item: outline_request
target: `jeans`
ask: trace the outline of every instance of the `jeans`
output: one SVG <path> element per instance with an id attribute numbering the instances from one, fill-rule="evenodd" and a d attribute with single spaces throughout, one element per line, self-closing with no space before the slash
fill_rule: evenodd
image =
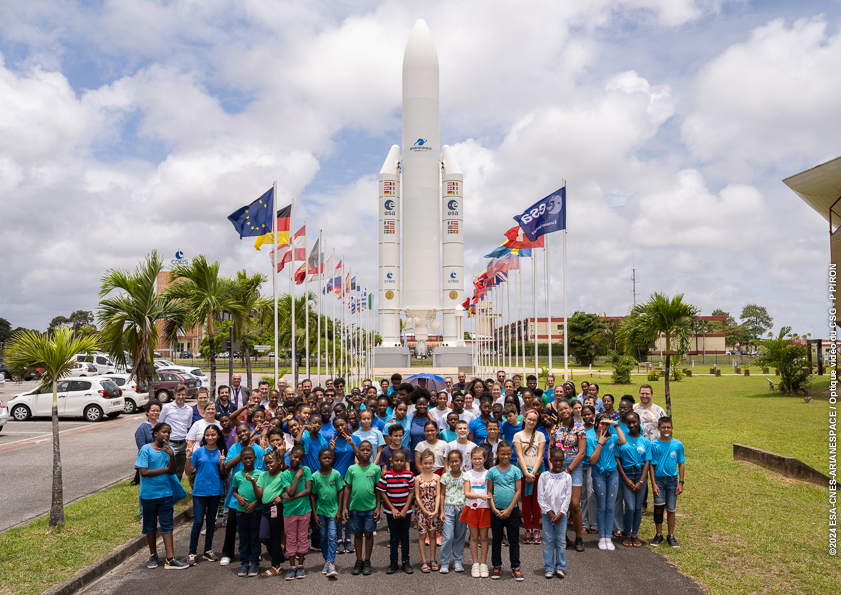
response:
<path id="1" fill-rule="evenodd" d="M 345 541 L 350 542 L 354 539 L 350 528 L 350 523 L 341 521 L 336 524 L 337 537 L 337 541 Z"/>
<path id="2" fill-rule="evenodd" d="M 186 449 L 187 447 L 186 440 L 169 443 L 176 460 L 176 469 L 175 474 L 179 481 L 182 479 L 184 473 L 186 462 Z"/>
<path id="3" fill-rule="evenodd" d="M 228 513 L 227 520 L 227 524 L 225 528 L 225 538 L 223 544 L 222 555 L 231 559 L 233 559 L 235 550 L 234 550 L 238 529 L 238 525 L 237 521 L 238 517 L 238 512 L 236 508 L 226 508 Z"/>
<path id="4" fill-rule="evenodd" d="M 459 520 L 463 509 L 457 507 L 444 505 L 445 519 L 443 525 L 440 559 L 442 566 L 449 566 L 451 555 L 454 562 L 462 563 L 463 557 L 465 537 L 467 532 L 467 524 Z"/>
<path id="5" fill-rule="evenodd" d="M 204 551 L 208 551 L 212 549 L 212 545 L 219 503 L 219 496 L 193 496 L 194 514 L 194 518 L 190 540 L 189 553 L 196 554 L 197 548 L 202 526 L 205 522 L 206 515 L 206 531 Z"/>
<path id="6" fill-rule="evenodd" d="M 589 529 L 596 529 L 596 513 L 597 509 L 592 480 L 592 466 L 587 466 L 582 469 L 582 488 L 580 501 L 580 505 L 582 512 L 582 527 Z"/>
<path id="7" fill-rule="evenodd" d="M 158 522 L 160 525 L 161 534 L 173 534 L 173 516 L 174 504 L 172 495 L 167 497 L 151 499 L 141 499 L 141 504 L 143 507 L 143 528 L 142 532 L 144 535 L 155 534 L 157 531 Z"/>
<path id="8" fill-rule="evenodd" d="M 600 473 L 596 467 L 592 467 L 592 478 L 597 504 L 597 525 L 600 538 L 610 538 L 613 524 L 616 495 L 618 491 L 618 485 L 619 475 L 617 469 L 614 469 Z"/>
<path id="9" fill-rule="evenodd" d="M 265 545 L 271 556 L 271 565 L 275 567 L 280 565 L 285 559 L 283 551 L 282 537 L 284 530 L 284 518 L 282 512 L 282 504 L 269 504 L 264 506 L 260 526 L 259 538 L 261 543 Z M 275 509 L 275 516 L 272 518 L 272 510 Z"/>
<path id="10" fill-rule="evenodd" d="M 261 554 L 259 536 L 261 516 L 261 512 L 257 511 L 251 513 L 241 512 L 237 511 L 237 525 L 239 533 L 239 546 L 240 560 L 241 564 L 250 563 L 259 564 Z"/>
<path id="11" fill-rule="evenodd" d="M 638 492 L 634 492 L 622 482 L 622 490 L 624 501 L 624 529 L 626 536 L 631 535 L 638 535 L 639 528 L 641 523 L 642 513 L 642 506 L 644 494 L 642 489 Z M 624 471 L 628 479 L 635 484 L 642 479 L 642 470 L 634 468 L 626 468 Z"/>
<path id="12" fill-rule="evenodd" d="M 552 523 L 547 514 L 542 514 L 543 544 L 544 572 L 554 572 L 557 570 L 566 570 L 566 560 L 565 556 L 567 525 L 567 516 L 565 515 L 556 523 Z"/>
<path id="13" fill-rule="evenodd" d="M 676 491 L 678 484 L 678 476 L 655 476 L 655 482 L 660 492 L 660 496 L 654 498 L 654 505 L 665 505 L 667 511 L 672 512 L 676 510 L 677 496 Z"/>
<path id="14" fill-rule="evenodd" d="M 336 559 L 337 539 L 337 525 L 335 520 L 335 516 L 318 515 L 321 525 L 319 529 L 320 537 L 320 545 L 322 554 L 325 561 L 334 565 Z"/>
<path id="15" fill-rule="evenodd" d="M 501 519 L 495 514 L 491 513 L 491 530 L 492 534 L 491 545 L 491 555 L 493 567 L 501 567 L 502 563 L 501 554 L 503 531 L 506 531 L 509 542 L 509 558 L 512 570 L 520 567 L 519 529 L 520 527 L 520 512 L 518 507 L 514 507 L 510 515 L 505 519 Z"/>
<path id="16" fill-rule="evenodd" d="M 624 531 L 624 503 L 622 486 L 624 485 L 620 475 L 617 491 L 614 509 L 613 531 Z"/>
<path id="17" fill-rule="evenodd" d="M 409 562 L 410 558 L 410 538 L 411 514 L 407 514 L 405 518 L 394 518 L 394 514 L 385 514 L 388 526 L 390 541 L 390 562 L 398 562 L 398 546 L 402 551 L 402 562 Z"/>
<path id="18" fill-rule="evenodd" d="M 582 462 L 570 472 L 573 487 L 578 487 L 582 485 L 583 478 L 582 474 L 583 470 L 583 459 Z M 567 454 L 564 459 L 564 464 L 562 470 L 566 470 L 570 465 L 577 455 Z"/>

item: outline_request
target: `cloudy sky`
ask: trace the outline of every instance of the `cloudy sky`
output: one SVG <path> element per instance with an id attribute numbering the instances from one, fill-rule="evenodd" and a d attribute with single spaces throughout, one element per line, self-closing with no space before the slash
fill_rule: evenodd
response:
<path id="1" fill-rule="evenodd" d="M 441 80 L 441 143 L 452 145 L 465 176 L 466 277 L 483 269 L 482 255 L 498 245 L 514 214 L 568 181 L 569 310 L 623 315 L 630 305 L 632 260 L 637 265 L 638 293 L 683 293 L 706 314 L 719 307 L 736 314 L 750 301 L 767 307 L 776 323 L 818 336 L 826 326 L 827 223 L 781 183 L 782 178 L 841 155 L 841 4 L 837 1 L 616 0 L 507 2 L 491 0 L 406 2 L 233 0 L 80 2 L 52 0 L 5 0 L 0 8 L 0 315 L 16 326 L 44 329 L 53 316 L 96 307 L 100 276 L 110 267 L 132 268 L 154 248 L 168 260 L 178 251 L 220 260 L 224 272 L 269 270 L 267 256 L 237 236 L 225 216 L 259 196 L 277 179 L 281 196 L 299 199 L 299 224 L 305 215 L 371 288 L 377 281 L 377 174 L 391 144 L 400 144 L 401 56 L 415 20 L 426 19 L 438 49 Z M 552 262 L 553 313 L 561 312 L 561 257 L 555 249 Z"/>

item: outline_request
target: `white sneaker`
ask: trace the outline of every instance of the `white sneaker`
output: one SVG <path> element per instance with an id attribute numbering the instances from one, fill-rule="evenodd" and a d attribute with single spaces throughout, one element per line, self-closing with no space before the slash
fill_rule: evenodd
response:
<path id="1" fill-rule="evenodd" d="M 206 527 L 207 526 L 203 527 L 200 533 L 200 535 L 206 535 Z"/>
<path id="2" fill-rule="evenodd" d="M 600 537 L 598 546 L 600 550 L 607 550 L 607 547 L 605 543 L 606 540 L 603 538 L 601 538 Z"/>
<path id="3" fill-rule="evenodd" d="M 231 560 L 229 557 L 222 557 L 220 561 L 220 565 L 222 566 L 229 565 Z"/>
<path id="4" fill-rule="evenodd" d="M 479 578 L 481 575 L 481 569 L 480 564 L 476 563 L 472 564 L 471 575 L 474 578 Z"/>
<path id="5" fill-rule="evenodd" d="M 489 569 L 487 565 L 486 564 L 482 564 L 481 566 L 480 564 L 480 574 L 481 578 L 488 578 L 489 576 Z"/>
<path id="6" fill-rule="evenodd" d="M 615 550 L 615 546 L 610 538 L 606 538 L 605 541 L 606 549 L 610 551 L 614 551 Z"/>

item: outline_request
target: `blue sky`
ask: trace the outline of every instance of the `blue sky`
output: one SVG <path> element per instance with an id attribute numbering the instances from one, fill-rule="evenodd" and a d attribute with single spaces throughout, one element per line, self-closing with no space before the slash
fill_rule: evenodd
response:
<path id="1" fill-rule="evenodd" d="M 372 289 L 377 281 L 376 176 L 390 146 L 400 142 L 400 68 L 405 41 L 416 19 L 425 18 L 435 39 L 441 70 L 441 142 L 452 145 L 465 176 L 466 220 L 465 273 L 468 278 L 483 269 L 482 255 L 498 244 L 516 212 L 568 180 L 570 309 L 622 315 L 629 306 L 631 259 L 637 264 L 641 292 L 683 293 L 705 313 L 719 307 L 737 314 L 749 301 L 767 306 L 776 323 L 818 335 L 826 325 L 826 223 L 782 184 L 780 179 L 841 154 L 841 119 L 836 106 L 841 84 L 840 2 L 777 2 L 645 0 L 513 4 L 506 2 L 256 2 L 217 0 L 200 3 L 143 1 L 82 3 L 32 0 L 4 3 L 0 10 L 0 196 L 3 208 L 1 315 L 17 325 L 44 329 L 52 316 L 95 307 L 99 278 L 110 267 L 131 268 L 152 249 L 220 259 L 227 274 L 243 268 L 268 272 L 268 258 L 235 236 L 224 216 L 258 196 L 277 178 L 282 197 L 299 199 L 300 210 Z M 551 293 L 560 304 L 560 258 L 553 258 Z M 33 211 L 38 213 L 39 233 L 32 233 Z"/>

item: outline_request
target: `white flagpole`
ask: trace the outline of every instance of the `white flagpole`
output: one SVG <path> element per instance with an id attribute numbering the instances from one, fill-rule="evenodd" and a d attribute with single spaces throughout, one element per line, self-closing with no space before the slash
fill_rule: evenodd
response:
<path id="1" fill-rule="evenodd" d="M 564 335 L 564 380 L 568 381 L 568 335 L 567 312 L 567 252 L 566 243 L 567 235 L 566 224 L 563 231 L 563 281 Z M 564 179 L 564 188 L 566 187 L 566 183 Z"/>
<path id="2" fill-rule="evenodd" d="M 338 376 L 347 376 L 344 372 L 345 368 L 344 363 L 345 352 L 344 337 L 345 332 L 344 317 L 344 293 L 345 289 L 344 284 L 345 275 L 344 268 L 344 254 L 343 256 L 341 274 L 339 299 L 340 307 L 340 356 L 339 363 L 340 361 Z M 347 389 L 351 388 L 346 384 Z M 349 381 L 346 377 L 346 383 Z"/>
<path id="3" fill-rule="evenodd" d="M 337 377 L 336 372 L 336 344 L 337 340 L 336 331 L 335 302 L 336 304 L 335 293 L 335 283 L 332 291 L 334 299 L 332 300 L 331 311 L 332 346 L 332 360 L 331 377 L 335 379 Z M 334 270 L 331 274 L 335 277 L 335 266 Z"/>
<path id="4" fill-rule="evenodd" d="M 536 260 L 537 252 L 534 248 L 532 253 L 533 291 L 533 303 L 534 327 L 534 339 L 533 343 L 534 353 L 534 375 L 538 376 L 538 322 L 536 304 L 536 294 L 537 264 Z"/>
<path id="5" fill-rule="evenodd" d="M 305 306 L 305 348 L 306 366 L 305 364 L 306 377 L 309 378 L 310 374 L 310 349 L 309 326 L 309 296 L 308 292 L 309 274 L 309 263 L 308 259 L 309 255 L 307 252 L 307 257 L 304 263 Z M 308 218 L 305 217 L 305 238 L 304 245 L 306 250 L 308 247 L 308 231 L 307 226 L 308 222 Z"/>
<path id="6" fill-rule="evenodd" d="M 278 360 L 279 354 L 278 331 L 278 308 L 277 303 L 278 299 L 277 292 L 277 256 L 278 248 L 277 243 L 278 237 L 277 220 L 276 217 L 274 223 L 273 246 L 274 250 L 273 254 L 272 275 L 274 322 L 274 386 L 271 388 L 276 388 L 278 380 Z M 277 184 L 275 180 L 273 184 L 274 208 L 276 209 L 278 201 Z"/>
<path id="7" fill-rule="evenodd" d="M 517 288 L 515 285 L 515 313 L 517 320 L 515 330 L 515 334 L 516 340 L 519 340 L 520 330 L 520 322 L 518 312 L 518 303 L 516 298 L 517 294 Z M 515 359 L 514 370 L 519 370 L 519 345 L 515 345 Z M 519 254 L 518 257 L 518 266 L 517 273 L 515 277 L 517 285 L 519 285 L 519 276 L 520 272 L 519 267 Z"/>
<path id="8" fill-rule="evenodd" d="M 318 310 L 317 329 L 317 348 L 316 365 L 317 385 L 321 387 L 321 375 L 320 366 L 321 362 L 320 358 L 321 352 L 321 328 L 322 306 L 322 298 L 321 300 L 322 287 L 323 265 L 321 256 L 323 252 L 322 237 L 322 230 L 319 228 L 319 240 L 318 261 L 317 265 L 318 275 L 317 312 Z"/>
<path id="9" fill-rule="evenodd" d="M 546 301 L 548 332 L 548 366 L 549 374 L 552 375 L 552 343 L 553 333 L 551 313 L 551 292 L 550 269 L 550 257 L 549 234 L 544 235 L 545 245 L 545 253 Z"/>
<path id="10" fill-rule="evenodd" d="M 525 318 L 525 307 L 523 293 L 524 280 L 522 274 L 519 277 L 520 284 L 519 285 L 519 297 L 521 312 L 522 336 L 521 344 L 522 346 L 522 368 L 521 375 L 522 377 L 521 382 L 524 380 L 526 367 L 526 352 L 525 345 L 527 338 L 527 321 Z M 522 273 L 522 267 L 520 272 Z"/>
<path id="11" fill-rule="evenodd" d="M 507 360 L 506 369 L 511 370 L 511 356 L 510 352 L 511 344 L 511 325 L 512 327 L 510 296 L 510 288 L 513 277 L 512 272 L 509 270 L 509 281 L 506 286 L 506 295 L 507 317 L 508 322 L 506 330 L 507 340 L 506 348 Z"/>
<path id="12" fill-rule="evenodd" d="M 297 390 L 298 371 L 296 353 L 296 326 L 295 303 L 295 285 L 294 281 L 295 263 L 295 232 L 294 223 L 295 201 L 293 197 L 292 204 L 290 226 L 292 235 L 291 242 L 291 256 L 290 279 L 291 315 L 291 358 L 293 378 L 293 389 Z"/>

